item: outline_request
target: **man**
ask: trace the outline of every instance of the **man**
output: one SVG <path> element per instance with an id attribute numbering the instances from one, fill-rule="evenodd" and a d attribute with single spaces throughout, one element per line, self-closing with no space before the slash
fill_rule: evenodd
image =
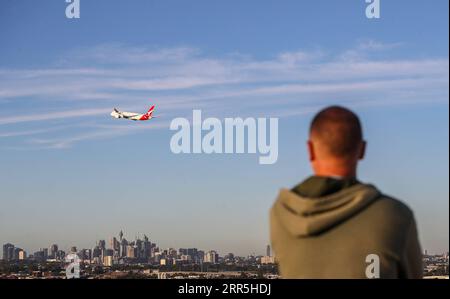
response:
<path id="1" fill-rule="evenodd" d="M 364 157 L 366 144 L 363 139 L 360 121 L 352 111 L 342 107 L 333 106 L 320 111 L 314 118 L 311 124 L 309 139 L 307 143 L 310 162 L 315 175 L 305 180 L 291 190 L 282 189 L 271 210 L 271 241 L 281 276 L 288 278 L 422 278 L 422 256 L 413 213 L 408 207 L 399 201 L 383 194 L 372 185 L 361 183 L 357 178 L 357 162 Z"/>

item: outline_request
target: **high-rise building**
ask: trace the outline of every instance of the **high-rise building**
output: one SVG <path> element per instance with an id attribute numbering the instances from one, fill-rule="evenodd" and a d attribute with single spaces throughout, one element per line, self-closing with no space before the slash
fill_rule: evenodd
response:
<path id="1" fill-rule="evenodd" d="M 198 253 L 198 249 L 196 248 L 188 248 L 186 254 L 190 256 L 192 261 L 196 260 Z"/>
<path id="2" fill-rule="evenodd" d="M 101 250 L 97 245 L 92 251 L 92 256 L 93 258 L 97 258 L 101 256 Z"/>
<path id="3" fill-rule="evenodd" d="M 126 257 L 129 258 L 136 258 L 136 248 L 132 245 L 127 245 L 127 248 L 126 253 L 127 251 Z"/>
<path id="4" fill-rule="evenodd" d="M 99 240 L 98 245 L 98 246 L 101 250 L 105 250 L 106 248 L 106 244 L 105 240 Z"/>
<path id="5" fill-rule="evenodd" d="M 102 256 L 102 252 L 99 246 L 96 246 L 92 251 L 92 262 L 99 264 L 103 262 Z"/>
<path id="6" fill-rule="evenodd" d="M 104 255 L 105 256 L 112 256 L 110 257 L 114 256 L 114 250 L 112 249 L 106 249 Z"/>
<path id="7" fill-rule="evenodd" d="M 104 253 L 106 249 L 106 244 L 105 240 L 99 240 L 98 245 L 99 249 L 100 247 L 101 252 L 101 256 L 100 260 L 103 261 Z"/>
<path id="8" fill-rule="evenodd" d="M 110 240 L 110 249 L 112 249 L 114 251 L 118 251 L 119 249 L 119 245 L 120 243 L 118 242 L 116 237 L 112 237 Z"/>
<path id="9" fill-rule="evenodd" d="M 21 260 L 25 260 L 27 257 L 27 255 L 25 251 L 24 250 L 20 250 L 18 255 L 18 259 Z"/>
<path id="10" fill-rule="evenodd" d="M 143 244 L 142 240 L 138 239 L 136 239 L 135 244 L 136 251 L 135 255 L 136 253 L 136 258 L 142 258 L 143 256 L 142 250 Z"/>
<path id="11" fill-rule="evenodd" d="M 44 260 L 48 259 L 48 248 L 42 248 L 39 250 L 43 253 L 42 254 Z"/>
<path id="12" fill-rule="evenodd" d="M 3 260 L 6 261 L 10 261 L 14 259 L 14 250 L 15 246 L 13 244 L 9 243 L 3 245 Z"/>
<path id="13" fill-rule="evenodd" d="M 205 252 L 201 250 L 200 249 L 197 253 L 198 260 L 201 264 L 204 260 L 205 256 Z"/>
<path id="14" fill-rule="evenodd" d="M 65 251 L 61 250 L 58 250 L 57 252 L 56 259 L 59 260 L 64 260 L 66 253 L 65 255 Z"/>
<path id="15" fill-rule="evenodd" d="M 271 249 L 270 245 L 267 245 L 266 250 L 266 256 L 271 256 Z"/>
<path id="16" fill-rule="evenodd" d="M 122 257 L 126 257 L 127 255 L 127 251 L 128 241 L 126 239 L 122 239 L 121 242 L 119 252 L 119 256 Z"/>
<path id="17" fill-rule="evenodd" d="M 147 261 L 148 261 L 149 257 L 150 259 L 151 253 L 152 243 L 150 242 L 148 237 L 145 235 L 144 234 L 144 239 L 142 243 L 142 258 Z"/>
<path id="18" fill-rule="evenodd" d="M 53 259 L 57 259 L 58 245 L 56 244 L 52 244 L 50 247 L 49 253 L 49 257 Z"/>
<path id="19" fill-rule="evenodd" d="M 35 260 L 40 261 L 44 261 L 45 259 L 44 254 L 45 253 L 41 250 L 38 251 L 33 254 Z"/>
<path id="20" fill-rule="evenodd" d="M 104 255 L 103 262 L 103 266 L 110 267 L 113 265 L 113 256 L 109 255 L 105 256 Z"/>
<path id="21" fill-rule="evenodd" d="M 19 256 L 21 251 L 24 251 L 20 248 L 15 247 L 14 250 L 13 256 L 13 260 L 19 260 Z"/>
<path id="22" fill-rule="evenodd" d="M 82 249 L 78 254 L 79 257 L 84 261 L 91 261 L 92 257 L 92 250 L 90 249 Z"/>
<path id="23" fill-rule="evenodd" d="M 205 255 L 204 262 L 206 263 L 210 263 L 214 264 L 218 263 L 219 257 L 219 256 L 216 251 L 210 250 L 212 251 L 208 251 Z"/>

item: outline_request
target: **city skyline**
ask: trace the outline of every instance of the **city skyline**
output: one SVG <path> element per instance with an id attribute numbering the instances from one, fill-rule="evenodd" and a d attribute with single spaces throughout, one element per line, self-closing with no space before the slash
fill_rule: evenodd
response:
<path id="1" fill-rule="evenodd" d="M 16 246 L 18 244 L 13 244 L 9 242 L 3 244 L 3 258 L 5 255 L 5 246 L 13 246 L 13 249 L 17 249 L 21 250 L 25 252 L 27 257 L 37 252 L 47 250 L 48 252 L 48 256 L 50 256 L 50 252 L 56 252 L 61 250 L 66 254 L 73 252 L 77 253 L 80 251 L 88 249 L 92 249 L 99 246 L 103 242 L 104 249 L 115 249 L 113 244 L 116 240 L 120 241 L 124 240 L 131 243 L 140 240 L 149 241 L 153 244 L 156 245 L 159 243 L 152 243 L 152 240 L 144 233 L 142 237 L 140 234 L 135 234 L 133 238 L 128 239 L 124 237 L 121 237 L 125 235 L 123 230 L 119 230 L 121 231 L 116 235 L 111 236 L 107 238 L 99 239 L 95 241 L 95 245 L 90 246 L 79 246 L 76 244 L 60 246 L 57 242 L 52 242 L 46 247 L 41 246 L 33 249 Z M 189 249 L 193 248 L 197 249 L 196 247 L 188 246 L 180 247 L 178 246 L 155 246 L 159 249 L 174 249 L 178 250 L 184 248 Z M 270 256 L 271 256 L 271 247 L 268 243 L 265 248 L 261 252 L 265 252 L 265 256 Z M 214 251 L 220 254 L 225 255 L 233 252 L 226 252 L 222 250 L 210 248 L 204 251 Z M 262 253 L 254 251 L 249 254 L 251 256 L 264 256 Z M 73 250 L 75 247 L 77 250 Z M 119 237 L 118 239 L 115 237 Z"/>
<path id="2" fill-rule="evenodd" d="M 66 1 L 32 1 L 16 0 L 0 2 L 0 189 L 0 244 L 10 243 L 33 250 L 56 243 L 65 247 L 76 246 L 85 247 L 124 227 L 129 232 L 152 232 L 152 237 L 165 247 L 215 248 L 245 256 L 256 250 L 263 254 L 269 241 L 269 211 L 280 188 L 291 188 L 312 174 L 305 145 L 311 119 L 322 107 L 338 104 L 352 109 L 360 117 L 368 144 L 366 156 L 358 168 L 358 180 L 375 185 L 385 194 L 401 200 L 415 213 L 421 246 L 431 252 L 446 252 L 449 242 L 449 116 L 448 0 L 426 1 L 412 0 L 382 1 L 381 19 L 367 19 L 365 0 L 335 1 L 320 0 L 308 1 L 215 1 L 137 0 L 133 1 L 81 0 L 80 19 L 66 19 Z M 194 109 L 202 109 L 202 117 L 279 118 L 278 159 L 273 165 L 259 165 L 257 156 L 249 154 L 185 155 L 174 154 L 169 147 L 173 131 L 168 127 L 175 117 L 191 118 Z M 146 111 L 152 104 L 158 117 L 147 122 L 118 121 L 109 115 L 114 107 L 127 111 Z"/>
<path id="3" fill-rule="evenodd" d="M 183 260 L 185 256 L 190 256 L 189 260 L 195 264 L 210 263 L 217 264 L 219 261 L 219 257 L 223 259 L 229 256 L 240 257 L 231 252 L 225 253 L 215 249 L 210 249 L 204 250 L 200 248 L 190 247 L 181 247 L 177 248 L 173 247 L 159 247 L 157 242 L 154 243 L 145 233 L 142 238 L 136 235 L 133 239 L 128 239 L 124 237 L 123 229 L 116 235 L 111 236 L 107 239 L 100 239 L 96 241 L 94 246 L 88 247 L 79 247 L 73 244 L 65 250 L 56 243 L 53 243 L 47 247 L 41 247 L 35 251 L 28 251 L 11 243 L 3 244 L 2 260 L 5 261 L 33 260 L 38 261 L 65 261 L 66 257 L 73 253 L 77 254 L 81 260 L 88 260 L 92 263 L 109 266 L 118 264 L 121 259 L 135 260 L 137 262 L 165 264 L 160 259 L 170 259 L 180 258 Z M 251 254 L 246 257 L 251 258 L 263 257 L 262 263 L 275 263 L 271 253 L 271 246 L 266 245 L 266 255 L 258 254 Z M 175 257 L 171 252 L 176 251 Z"/>
<path id="4" fill-rule="evenodd" d="M 271 245 L 266 245 L 266 255 L 251 255 L 244 257 L 236 255 L 231 252 L 224 254 L 216 250 L 185 247 L 164 249 L 153 242 L 145 233 L 142 239 L 136 235 L 134 240 L 125 238 L 122 229 L 117 235 L 113 235 L 106 239 L 97 240 L 94 247 L 80 248 L 73 246 L 65 252 L 57 244 L 53 244 L 29 255 L 21 248 L 9 243 L 3 245 L 3 253 L 0 262 L 0 278 L 38 279 L 45 278 L 53 279 L 86 278 L 94 279 L 105 278 L 157 278 L 161 279 L 178 278 L 280 278 L 276 261 L 276 257 L 272 256 Z M 424 278 L 433 279 L 448 279 L 448 267 L 449 251 L 439 254 L 430 253 L 425 249 L 422 256 Z M 75 263 L 78 270 L 72 270 Z"/>
<path id="5" fill-rule="evenodd" d="M 79 246 L 75 244 L 69 245 L 65 245 L 60 247 L 57 242 L 50 242 L 50 245 L 47 247 L 42 247 L 35 248 L 31 250 L 27 250 L 20 246 L 16 247 L 15 244 L 9 243 L 9 242 L 3 245 L 14 245 L 14 247 L 25 251 L 28 257 L 32 252 L 43 251 L 41 250 L 45 248 L 51 251 L 50 248 L 56 245 L 58 250 L 62 250 L 67 253 L 72 252 L 71 248 L 76 248 L 82 250 L 91 249 L 99 245 L 98 242 L 105 242 L 105 249 L 114 249 L 110 242 L 117 237 L 115 235 L 110 237 L 96 240 L 94 246 Z M 255 250 L 248 254 L 250 256 L 271 256 L 272 249 L 270 244 L 267 244 L 266 247 L 259 252 Z M 441 252 L 437 252 L 431 251 L 426 248 L 423 248 L 424 255 L 437 255 L 449 253 L 448 249 Z M 158 246 L 159 249 L 171 249 L 194 248 L 198 248 L 190 246 Z M 215 251 L 221 254 L 228 254 L 234 252 L 227 252 L 223 250 L 216 248 L 210 248 L 206 251 Z M 135 234 L 134 239 L 128 239 L 128 241 L 134 240 L 142 240 L 140 234 Z M 120 240 L 122 240 L 121 235 L 125 235 L 121 229 L 118 235 Z M 144 232 L 143 239 L 151 240 Z M 65 250 L 61 249 L 65 247 Z M 246 254 L 241 256 L 247 256 Z M 122 238 L 126 240 L 126 238 Z"/>

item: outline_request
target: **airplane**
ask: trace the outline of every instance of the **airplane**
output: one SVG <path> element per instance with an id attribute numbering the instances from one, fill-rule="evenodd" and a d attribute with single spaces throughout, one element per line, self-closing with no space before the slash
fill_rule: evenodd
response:
<path id="1" fill-rule="evenodd" d="M 128 112 L 124 112 L 120 111 L 116 108 L 114 108 L 110 115 L 114 118 L 118 118 L 116 119 L 123 118 L 128 119 L 136 121 L 145 121 L 154 118 L 153 113 L 155 107 L 154 105 L 150 107 L 150 109 L 146 112 L 148 113 L 143 114 Z"/>

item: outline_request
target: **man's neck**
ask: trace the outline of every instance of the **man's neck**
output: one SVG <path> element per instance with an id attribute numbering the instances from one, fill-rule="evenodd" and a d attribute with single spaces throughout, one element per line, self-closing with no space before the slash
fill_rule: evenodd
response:
<path id="1" fill-rule="evenodd" d="M 356 171 L 356 165 L 351 165 L 338 163 L 328 162 L 323 162 L 321 163 L 315 163 L 312 165 L 314 172 L 316 176 L 330 177 L 345 178 L 352 178 L 356 177 L 357 172 Z"/>

